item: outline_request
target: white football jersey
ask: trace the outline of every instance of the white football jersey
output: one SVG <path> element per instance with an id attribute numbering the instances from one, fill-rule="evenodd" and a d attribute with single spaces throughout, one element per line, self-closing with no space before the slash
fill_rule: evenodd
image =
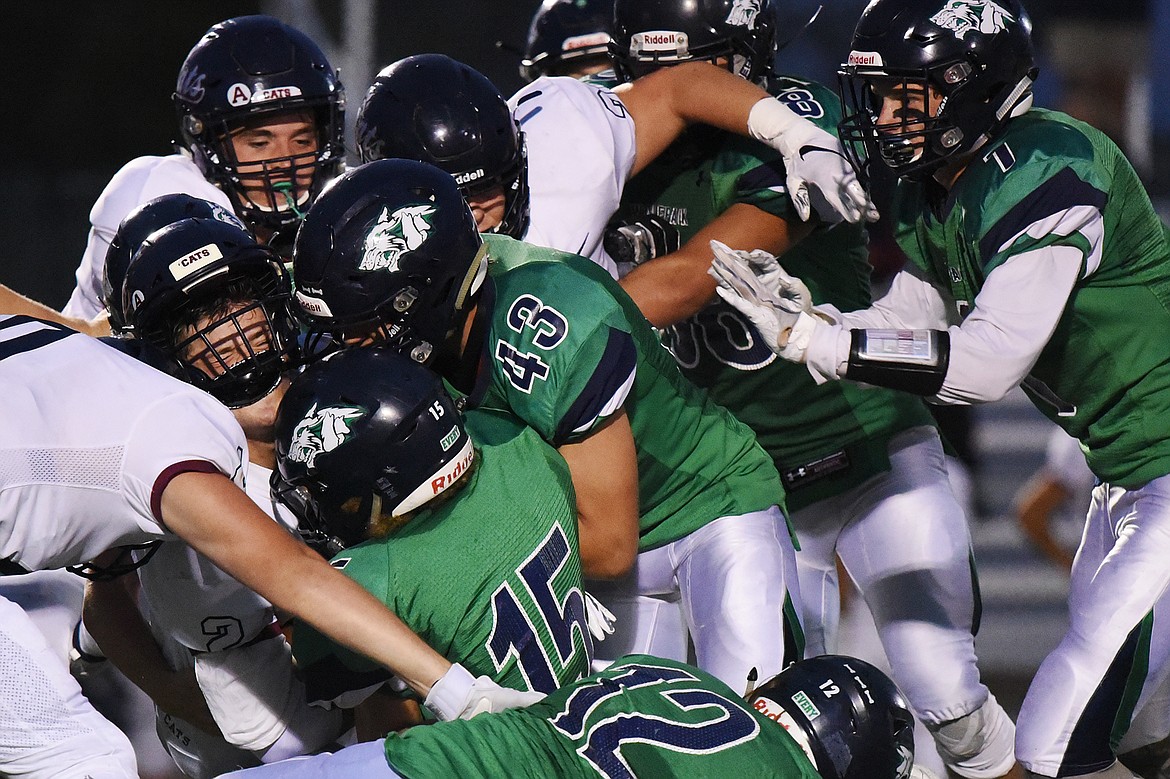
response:
<path id="1" fill-rule="evenodd" d="M 204 652 L 225 650 L 250 641 L 274 621 L 273 607 L 263 598 L 240 583 L 182 541 L 176 539 L 162 544 L 151 559 L 138 572 L 142 587 L 140 596 L 145 602 L 152 629 L 160 643 L 171 639 L 188 650 Z M 274 516 L 276 503 L 272 500 L 269 485 L 271 470 L 250 462 L 247 466 L 248 495 L 270 516 Z M 296 520 L 282 507 L 277 514 L 278 521 L 291 531 L 295 530 Z"/>
<path id="2" fill-rule="evenodd" d="M 104 309 L 100 301 L 102 280 L 107 249 L 121 222 L 136 207 L 163 195 L 181 193 L 211 201 L 234 213 L 231 201 L 225 193 L 205 179 L 190 157 L 184 154 L 175 154 L 167 156 L 145 156 L 134 159 L 119 170 L 106 186 L 90 212 L 91 229 L 81 263 L 76 273 L 76 286 L 63 312 L 68 315 L 91 319 Z"/>
<path id="3" fill-rule="evenodd" d="M 598 263 L 616 277 L 616 265 L 603 249 L 602 240 L 606 224 L 619 205 L 622 191 L 633 166 L 636 151 L 634 122 L 617 96 L 610 90 L 566 77 L 541 77 L 516 93 L 508 102 L 521 127 L 527 147 L 530 196 L 530 224 L 523 241 L 583 255 Z"/>
<path id="4" fill-rule="evenodd" d="M 162 492 L 174 476 L 189 471 L 222 472 L 244 487 L 246 442 L 241 428 L 228 409 L 207 394 L 147 366 L 109 346 L 68 329 L 25 317 L 0 316 L 0 380 L 4 401 L 0 406 L 0 556 L 31 570 L 59 568 L 88 561 L 112 547 L 145 543 L 168 535 L 159 516 Z"/>

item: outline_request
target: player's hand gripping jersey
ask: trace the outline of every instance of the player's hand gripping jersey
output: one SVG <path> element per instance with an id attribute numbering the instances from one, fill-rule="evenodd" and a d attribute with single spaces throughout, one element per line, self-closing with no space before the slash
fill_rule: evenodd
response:
<path id="1" fill-rule="evenodd" d="M 5 402 L 0 412 L 0 560 L 4 565 L 29 570 L 66 567 L 91 560 L 112 547 L 146 543 L 169 535 L 160 518 L 161 494 L 171 479 L 183 472 L 220 472 L 243 486 L 246 443 L 241 428 L 228 409 L 208 395 L 143 364 L 113 348 L 68 329 L 24 317 L 0 317 L 0 386 L 5 387 Z M 16 521 L 34 515 L 37 521 Z"/>
<path id="2" fill-rule="evenodd" d="M 503 686 L 548 693 L 587 674 L 592 656 L 592 639 L 586 623 L 572 486 L 566 463 L 530 428 L 517 423 L 510 415 L 474 409 L 466 414 L 466 427 L 479 452 L 479 464 L 469 483 L 448 501 L 419 510 L 406 525 L 384 538 L 371 540 L 341 552 L 331 563 L 386 603 L 433 648 L 453 662 L 459 662 L 474 675 L 487 675 Z M 380 668 L 326 640 L 308 625 L 297 627 L 294 644 L 298 665 L 305 671 L 311 700 L 331 701 L 389 678 Z"/>
<path id="3" fill-rule="evenodd" d="M 717 517 L 735 516 L 783 504 L 783 493 L 776 471 L 749 429 L 684 378 L 635 304 L 608 274 L 582 257 L 520 243 L 502 236 L 487 235 L 490 285 L 486 289 L 476 317 L 488 319 L 482 365 L 471 399 L 472 405 L 511 410 L 556 446 L 585 436 L 625 403 L 637 449 L 639 474 L 640 552 L 683 538 Z"/>
<path id="4" fill-rule="evenodd" d="M 403 777 L 519 777 L 581 779 L 649 777 L 773 777 L 777 779 L 812 779 L 819 775 L 786 729 L 754 709 L 717 679 L 694 667 L 654 657 L 630 655 L 605 670 L 562 689 L 527 708 L 452 723 L 414 728 L 385 739 L 386 760 Z"/>

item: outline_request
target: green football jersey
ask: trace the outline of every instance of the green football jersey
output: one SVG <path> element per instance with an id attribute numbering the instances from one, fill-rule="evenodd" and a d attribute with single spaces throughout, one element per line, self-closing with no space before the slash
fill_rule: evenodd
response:
<path id="1" fill-rule="evenodd" d="M 817 384 L 804 366 L 781 360 L 763 343 L 753 325 L 734 308 L 717 298 L 698 313 L 664 330 L 664 339 L 686 376 L 752 428 L 784 478 L 789 508 L 794 510 L 843 491 L 889 469 L 888 441 L 897 431 L 934 422 L 920 399 L 903 393 L 846 382 Z M 792 223 L 800 220 L 787 194 L 785 166 L 779 153 L 754 140 L 707 128 L 694 128 L 625 186 L 620 216 L 634 218 L 650 211 L 676 226 L 684 243 L 733 204 L 746 203 Z M 779 259 L 785 270 L 807 283 L 815 304 L 829 303 L 844 311 L 870 306 L 870 268 L 862 226 L 842 223 L 832 227 L 821 225 Z M 838 96 L 819 84 L 781 76 L 770 83 L 770 91 L 793 110 L 834 134 L 840 111 Z"/>
<path id="2" fill-rule="evenodd" d="M 754 710 L 723 683 L 696 668 L 673 661 L 641 655 L 629 655 L 606 670 L 560 690 L 527 708 L 411 729 L 385 738 L 386 761 L 406 779 L 528 777 L 535 779 L 598 779 L 693 777 L 770 777 L 774 779 L 815 779 L 819 776 L 806 756 L 782 726 Z"/>
<path id="3" fill-rule="evenodd" d="M 473 675 L 487 675 L 503 686 L 547 692 L 587 675 L 592 656 L 592 640 L 586 623 L 578 548 L 575 501 L 568 469 L 562 458 L 533 431 L 506 414 L 475 409 L 466 413 L 466 426 L 480 460 L 468 483 L 448 500 L 432 508 L 424 507 L 404 526 L 384 538 L 369 541 L 339 553 L 331 563 L 385 603 L 432 648 L 451 661 L 464 665 Z M 387 677 L 380 667 L 334 643 L 306 624 L 297 625 L 292 646 L 312 700 L 334 700 L 343 692 L 364 688 Z"/>
<path id="4" fill-rule="evenodd" d="M 490 286 L 481 299 L 478 316 L 488 318 L 482 368 L 470 403 L 513 412 L 555 445 L 580 439 L 615 411 L 606 404 L 631 373 L 635 376 L 625 403 L 637 451 L 639 475 L 640 551 L 652 549 L 684 537 L 716 518 L 762 510 L 783 503 L 783 492 L 776 470 L 750 430 L 683 377 L 651 327 L 630 298 L 606 272 L 586 258 L 488 234 Z"/>
<path id="5" fill-rule="evenodd" d="M 934 185 L 900 182 L 896 195 L 897 238 L 909 257 L 954 296 L 963 312 L 974 300 L 989 273 L 1012 257 L 1048 246 L 1071 247 L 1083 254 L 1082 272 L 1052 335 L 1022 386 L 1039 409 L 1082 444 L 1091 470 L 1104 481 L 1131 489 L 1170 472 L 1170 361 L 1170 249 L 1164 229 L 1136 173 L 1115 144 L 1096 129 L 1058 112 L 1035 109 L 1009 123 L 1004 134 L 972 160 L 944 199 Z M 1087 235 L 1079 230 L 1063 236 L 1048 227 L 1066 214 L 1090 207 L 1103 215 Z M 1094 245 L 1100 246 L 1100 267 L 1088 267 Z"/>

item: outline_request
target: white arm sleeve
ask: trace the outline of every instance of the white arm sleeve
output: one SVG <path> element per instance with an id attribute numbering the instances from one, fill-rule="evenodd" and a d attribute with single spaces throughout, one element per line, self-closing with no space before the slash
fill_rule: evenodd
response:
<path id="1" fill-rule="evenodd" d="M 1084 263 L 1084 254 L 1072 246 L 1050 246 L 1016 255 L 989 273 L 970 313 L 959 326 L 950 326 L 950 359 L 945 381 L 934 400 L 944 404 L 969 404 L 1000 399 L 1026 376 L 1054 330 Z M 840 324 L 815 329 L 805 359 L 817 382 L 842 377 L 849 354 L 851 329 L 867 327 L 888 327 L 909 329 L 941 329 L 946 323 L 944 298 L 933 287 L 902 272 L 889 292 L 868 309 L 834 317 Z"/>
<path id="2" fill-rule="evenodd" d="M 1050 339 L 1082 267 L 1083 255 L 1078 249 L 1066 246 L 1053 246 L 1014 256 L 989 274 L 971 312 L 959 327 L 950 327 L 951 355 L 945 381 L 936 398 L 943 404 L 968 404 L 998 400 L 1023 380 Z"/>

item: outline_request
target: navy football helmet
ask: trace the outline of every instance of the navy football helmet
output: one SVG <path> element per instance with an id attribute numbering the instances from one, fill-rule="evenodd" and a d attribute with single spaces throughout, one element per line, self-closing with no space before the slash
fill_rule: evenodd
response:
<path id="1" fill-rule="evenodd" d="M 775 52 L 775 30 L 769 0 L 615 0 L 610 52 L 619 81 L 631 81 L 661 67 L 696 60 L 712 61 L 726 57 L 730 71 L 749 81 L 756 82 L 766 78 L 771 70 Z"/>
<path id="2" fill-rule="evenodd" d="M 836 655 L 824 655 L 796 662 L 774 678 L 749 693 L 748 700 L 758 712 L 782 725 L 804 750 L 823 779 L 908 779 L 914 764 L 914 719 L 903 696 L 891 680 L 877 668 L 859 659 Z"/>
<path id="3" fill-rule="evenodd" d="M 596 61 L 607 66 L 610 37 L 609 31 L 613 18 L 614 0 L 544 0 L 534 15 L 529 25 L 526 48 L 519 72 L 525 81 L 531 82 L 543 75 L 555 76 L 564 75 L 586 63 Z"/>
<path id="4" fill-rule="evenodd" d="M 458 336 L 486 275 L 486 250 L 468 207 L 451 176 L 431 165 L 406 159 L 382 159 L 356 167 L 335 180 L 317 199 L 298 232 L 292 258 L 299 317 L 313 333 L 341 342 L 375 336 L 422 363 L 457 352 Z"/>
<path id="5" fill-rule="evenodd" d="M 296 223 L 320 188 L 339 171 L 344 159 L 344 94 L 341 82 L 319 47 L 301 32 L 269 16 L 240 16 L 215 24 L 188 54 L 181 68 L 173 97 L 179 116 L 181 144 L 188 149 L 205 177 L 229 193 L 240 216 L 250 224 L 275 231 Z M 318 136 L 315 152 L 241 164 L 229 136 L 247 123 L 282 114 L 306 113 L 314 118 Z M 296 184 L 311 176 L 309 187 Z M 259 191 L 255 186 L 257 179 L 263 184 Z"/>
<path id="6" fill-rule="evenodd" d="M 474 448 L 453 401 L 438 375 L 402 355 L 378 346 L 337 352 L 310 366 L 293 381 L 281 403 L 275 425 L 277 467 L 272 476 L 273 494 L 297 515 L 302 538 L 327 557 L 364 540 L 370 533 L 394 528 L 394 519 L 411 513 L 460 482 L 460 477 L 471 472 L 475 459 Z"/>
<path id="7" fill-rule="evenodd" d="M 110 326 L 114 333 L 125 333 L 127 328 L 122 302 L 123 282 L 132 257 L 147 237 L 157 230 L 187 218 L 203 218 L 214 219 L 243 227 L 237 216 L 217 204 L 182 193 L 161 196 L 139 206 L 130 212 L 121 222 L 107 250 L 103 267 L 101 301 L 109 313 Z"/>
<path id="8" fill-rule="evenodd" d="M 259 244 L 240 226 L 223 221 L 197 217 L 181 221 L 151 233 L 135 254 L 125 275 L 123 304 L 126 320 L 136 336 L 163 350 L 186 367 L 189 380 L 233 409 L 249 405 L 268 395 L 299 356 L 298 329 L 290 307 L 290 281 L 282 261 L 270 248 Z"/>
<path id="9" fill-rule="evenodd" d="M 469 66 L 440 54 L 420 54 L 403 59 L 383 69 L 367 92 L 355 124 L 361 162 L 390 158 L 410 159 L 435 165 L 453 176 L 466 199 L 500 186 L 505 196 L 505 212 L 502 223 L 492 230 L 519 239 L 527 229 L 529 218 L 529 194 L 526 150 L 521 130 L 501 93 L 487 78 Z"/>
<path id="10" fill-rule="evenodd" d="M 840 67 L 839 75 L 844 117 L 839 125 L 839 136 L 857 168 L 864 171 L 875 156 L 901 177 L 924 179 L 950 159 L 972 151 L 997 135 L 1012 117 L 1027 111 L 1032 101 L 1031 86 L 1039 72 L 1034 61 L 1030 17 L 1018 0 L 875 0 L 868 5 L 856 26 L 847 62 Z M 924 110 L 904 111 L 900 117 L 879 124 L 882 93 L 925 94 L 933 87 L 943 100 L 935 116 L 927 116 Z"/>

